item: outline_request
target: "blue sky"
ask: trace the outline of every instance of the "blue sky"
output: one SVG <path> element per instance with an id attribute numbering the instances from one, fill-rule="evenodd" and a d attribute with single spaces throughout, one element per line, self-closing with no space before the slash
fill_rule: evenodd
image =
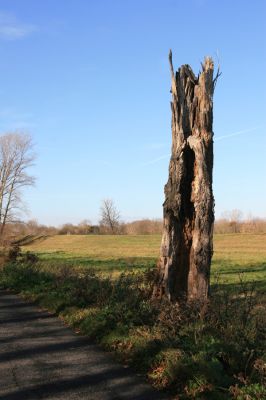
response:
<path id="1" fill-rule="evenodd" d="M 113 199 L 125 220 L 146 217 L 155 218 L 162 217 L 163 187 L 167 179 L 171 139 L 170 118 L 170 77 L 168 63 L 168 51 L 172 47 L 175 69 L 188 62 L 197 74 L 204 55 L 212 55 L 216 63 L 219 57 L 222 73 L 217 85 L 214 100 L 214 123 L 215 145 L 214 188 L 217 218 L 226 210 L 241 209 L 245 215 L 250 214 L 266 218 L 266 161 L 266 91 L 265 74 L 266 68 L 265 29 L 266 4 L 264 0 L 238 0 L 234 1 L 196 0 L 181 1 L 177 0 L 44 0 L 0 0 L 0 132 L 18 130 L 32 133 L 38 155 L 33 172 L 37 178 L 37 186 L 24 194 L 30 211 L 28 218 L 37 218 L 39 222 L 47 224 L 75 223 L 85 218 L 97 223 L 101 200 L 107 197 Z"/>

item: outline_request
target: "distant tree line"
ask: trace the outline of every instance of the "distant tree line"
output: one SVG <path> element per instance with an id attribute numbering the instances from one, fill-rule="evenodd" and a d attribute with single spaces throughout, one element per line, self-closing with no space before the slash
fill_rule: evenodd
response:
<path id="1" fill-rule="evenodd" d="M 138 220 L 131 222 L 122 224 L 122 230 L 123 234 L 130 235 L 136 235 L 140 234 L 144 235 L 153 234 L 161 234 L 162 230 L 162 220 L 160 219 L 141 219 L 143 220 Z"/>
<path id="2" fill-rule="evenodd" d="M 266 219 L 253 217 L 251 216 L 245 219 L 242 218 L 242 213 L 238 210 L 234 210 L 231 212 L 227 213 L 221 218 L 215 221 L 214 228 L 214 233 L 218 234 L 241 233 L 258 233 L 256 234 L 266 233 Z"/>
<path id="3" fill-rule="evenodd" d="M 66 223 L 58 227 L 40 224 L 35 220 L 30 220 L 26 222 L 12 221 L 7 221 L 5 225 L 5 230 L 4 241 L 7 243 L 24 237 L 31 236 L 66 235 L 104 235 L 109 234 L 132 235 L 141 235 L 162 234 L 163 221 L 160 219 L 142 219 L 129 222 L 124 222 L 121 220 L 120 213 L 116 207 L 112 199 L 104 199 L 100 208 L 100 219 L 97 225 L 93 224 L 87 219 L 82 220 L 79 224 Z M 214 226 L 214 233 L 219 234 L 242 233 L 266 233 L 266 219 L 255 218 L 250 216 L 244 220 L 241 210 L 236 209 L 234 210 L 225 212 L 220 219 L 216 220 Z"/>
<path id="4" fill-rule="evenodd" d="M 90 235 L 95 234 L 104 235 L 113 233 L 111 229 L 107 226 L 100 223 L 96 225 L 91 224 L 89 220 L 84 220 L 77 224 L 67 223 L 59 227 L 51 226 L 40 224 L 35 220 L 31 220 L 27 222 L 21 222 L 7 223 L 5 231 L 5 237 L 7 241 L 11 241 L 17 238 L 28 236 L 69 235 Z M 249 233 L 266 234 L 266 219 L 255 218 L 251 217 L 246 219 L 232 218 L 232 215 L 217 220 L 214 225 L 214 232 L 217 234 L 244 233 Z M 116 229 L 115 234 L 126 235 L 141 235 L 162 234 L 162 220 L 158 219 L 142 219 L 130 222 L 120 222 Z"/>
<path id="5" fill-rule="evenodd" d="M 6 239 L 14 239 L 18 237 L 28 236 L 32 235 L 36 236 L 55 235 L 81 235 L 98 234 L 103 235 L 110 234 L 133 235 L 144 234 L 142 235 L 151 234 L 161 234 L 162 224 L 161 220 L 144 219 L 142 220 L 135 221 L 128 223 L 121 222 L 116 228 L 115 233 L 107 226 L 100 223 L 96 225 L 91 224 L 88 220 L 84 220 L 77 224 L 68 223 L 64 224 L 59 227 L 51 226 L 47 226 L 43 224 L 39 224 L 36 220 L 32 220 L 25 222 L 18 222 L 10 224 L 7 224 L 5 234 Z"/>

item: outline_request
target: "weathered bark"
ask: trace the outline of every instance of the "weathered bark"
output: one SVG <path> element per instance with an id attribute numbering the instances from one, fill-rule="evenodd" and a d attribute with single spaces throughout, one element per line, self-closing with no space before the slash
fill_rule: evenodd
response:
<path id="1" fill-rule="evenodd" d="M 166 296 L 172 301 L 196 299 L 203 300 L 207 298 L 209 290 L 210 267 L 213 250 L 212 238 L 213 234 L 214 210 L 214 201 L 212 189 L 213 151 L 213 134 L 212 130 L 213 114 L 213 95 L 215 83 L 219 74 L 213 79 L 214 64 L 211 58 L 205 58 L 202 70 L 196 78 L 189 65 L 183 65 L 175 74 L 172 63 L 172 54 L 170 50 L 169 58 L 172 80 L 172 100 L 171 104 L 172 114 L 172 153 L 169 168 L 169 179 L 165 186 L 164 223 L 160 257 L 158 264 L 158 280 L 154 292 L 154 296 Z"/>

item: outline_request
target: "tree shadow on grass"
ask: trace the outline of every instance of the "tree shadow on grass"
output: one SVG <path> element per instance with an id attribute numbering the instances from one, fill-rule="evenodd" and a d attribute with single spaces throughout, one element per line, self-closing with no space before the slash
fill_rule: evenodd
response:
<path id="1" fill-rule="evenodd" d="M 87 257 L 75 256 L 71 256 L 67 255 L 63 252 L 58 252 L 56 253 L 52 253 L 51 256 L 47 257 L 47 253 L 38 253 L 41 259 L 41 263 L 57 267 L 61 265 L 74 266 L 74 267 L 78 266 L 86 268 L 92 268 L 98 271 L 108 272 L 109 271 L 127 271 L 139 269 L 141 270 L 144 269 L 154 267 L 156 263 L 156 258 L 152 257 L 125 257 L 106 259 Z"/>
<path id="2" fill-rule="evenodd" d="M 243 275 L 243 280 L 241 283 L 240 280 L 233 283 L 231 282 L 221 282 L 215 283 L 211 285 L 211 295 L 220 294 L 223 292 L 235 297 L 242 297 L 248 294 L 253 297 L 256 297 L 258 303 L 262 302 L 265 303 L 266 301 L 266 279 L 258 280 L 249 280 L 245 279 L 245 275 Z"/>
<path id="3" fill-rule="evenodd" d="M 260 296 L 265 299 L 266 297 L 266 263 L 252 263 L 245 265 L 229 263 L 225 267 L 225 265 L 221 263 L 221 268 L 219 268 L 219 262 L 218 265 L 216 263 L 216 268 L 211 273 L 212 280 L 211 287 L 211 292 L 226 290 L 232 294 L 241 292 L 248 290 L 252 290 L 253 294 L 256 294 Z"/>
<path id="4" fill-rule="evenodd" d="M 257 272 L 265 274 L 265 280 L 266 278 L 266 263 L 264 262 L 250 263 L 242 265 L 238 263 L 228 262 L 228 263 L 223 260 L 215 260 L 215 261 L 212 266 L 215 268 L 215 272 L 220 275 L 230 275 L 242 273 L 246 274 L 250 274 L 257 273 Z"/>

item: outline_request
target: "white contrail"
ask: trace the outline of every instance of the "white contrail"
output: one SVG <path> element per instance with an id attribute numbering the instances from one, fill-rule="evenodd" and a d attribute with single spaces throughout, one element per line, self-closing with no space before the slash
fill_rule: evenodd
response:
<path id="1" fill-rule="evenodd" d="M 214 137 L 215 138 L 215 142 L 232 137 L 240 135 L 254 131 L 261 128 L 264 128 L 264 126 L 259 126 L 255 127 L 243 130 L 237 131 L 227 135 L 220 136 L 216 138 Z M 168 154 L 167 155 L 163 155 L 157 158 L 142 164 L 142 166 L 146 166 L 154 164 L 164 159 L 168 158 L 172 155 Z"/>
<path id="2" fill-rule="evenodd" d="M 142 164 L 142 166 L 146 166 L 154 164 L 161 160 L 165 159 L 170 157 L 170 154 L 166 154 L 168 155 L 163 155 L 157 158 Z"/>
<path id="3" fill-rule="evenodd" d="M 258 129 L 262 128 L 264 127 L 258 126 L 256 127 L 255 127 L 243 130 L 237 131 L 233 133 L 226 135 L 221 136 L 216 138 L 214 136 L 215 141 L 218 141 L 235 136 L 241 135 L 246 133 L 254 131 Z"/>

